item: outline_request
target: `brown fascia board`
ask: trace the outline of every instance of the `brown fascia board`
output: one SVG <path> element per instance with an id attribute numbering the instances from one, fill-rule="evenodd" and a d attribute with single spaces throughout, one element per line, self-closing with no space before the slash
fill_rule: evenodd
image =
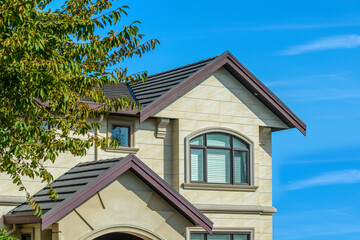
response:
<path id="1" fill-rule="evenodd" d="M 4 218 L 5 224 L 41 223 L 41 229 L 44 230 L 52 224 L 58 221 L 79 206 L 113 181 L 126 171 L 130 170 L 144 181 L 156 192 L 165 199 L 186 218 L 194 224 L 196 224 L 204 228 L 207 232 L 212 233 L 213 223 L 203 214 L 154 172 L 135 156 L 132 154 L 119 161 L 119 163 L 107 171 L 102 175 L 67 199 L 54 208 L 44 214 L 41 220 L 36 216 L 12 215 L 5 215 Z"/>
<path id="2" fill-rule="evenodd" d="M 142 110 L 140 112 L 140 122 L 142 122 L 156 113 L 196 85 L 198 83 L 221 67 L 225 67 L 228 71 L 252 93 L 256 93 L 259 100 L 271 110 L 286 124 L 291 128 L 296 128 L 306 136 L 306 124 L 298 117 L 272 92 L 258 79 L 234 57 L 230 52 L 226 51 L 192 75 L 187 79 L 169 91 Z"/>
<path id="3" fill-rule="evenodd" d="M 41 218 L 37 217 L 39 216 L 32 215 L 28 215 L 22 214 L 24 215 L 4 215 L 4 224 L 8 225 L 13 224 L 26 224 L 41 223 Z"/>

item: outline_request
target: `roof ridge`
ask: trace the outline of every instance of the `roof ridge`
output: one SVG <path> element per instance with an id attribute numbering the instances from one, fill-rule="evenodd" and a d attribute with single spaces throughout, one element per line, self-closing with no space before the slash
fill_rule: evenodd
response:
<path id="1" fill-rule="evenodd" d="M 148 78 L 163 74 L 173 71 L 177 70 L 197 64 L 212 60 L 218 57 L 219 56 L 213 56 L 215 57 L 207 58 L 207 59 L 196 62 L 195 62 L 185 65 L 171 69 L 164 71 L 148 76 Z"/>

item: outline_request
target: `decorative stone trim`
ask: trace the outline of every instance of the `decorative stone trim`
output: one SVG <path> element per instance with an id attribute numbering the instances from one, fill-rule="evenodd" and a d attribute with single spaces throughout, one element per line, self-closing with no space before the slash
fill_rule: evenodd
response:
<path id="1" fill-rule="evenodd" d="M 12 196 L 4 195 L 0 195 L 0 205 L 15 206 L 16 206 L 26 201 L 26 197 L 24 196 Z"/>
<path id="2" fill-rule="evenodd" d="M 213 230 L 214 233 L 222 233 L 220 232 L 229 233 L 250 233 L 250 240 L 254 240 L 255 238 L 255 228 L 253 227 L 214 227 Z M 190 236 L 191 232 L 203 232 L 205 233 L 201 227 L 187 227 L 186 230 L 186 240 L 190 240 Z"/>
<path id="3" fill-rule="evenodd" d="M 166 135 L 166 128 L 169 123 L 170 123 L 170 119 L 160 118 L 158 120 L 157 118 L 157 122 L 156 137 L 158 138 L 160 138 L 164 139 Z"/>
<path id="4" fill-rule="evenodd" d="M 139 236 L 146 239 L 159 240 L 164 240 L 161 236 L 156 233 L 149 230 L 148 229 L 133 225 L 113 225 L 111 226 L 107 226 L 100 229 L 98 229 L 94 230 L 89 233 L 85 234 L 84 236 L 79 239 L 82 240 L 91 240 L 97 237 L 99 237 L 106 234 L 114 232 L 123 232 L 133 234 L 137 236 Z"/>
<path id="5" fill-rule="evenodd" d="M 210 190 L 227 191 L 231 191 L 250 192 L 255 192 L 258 188 L 258 186 L 244 185 L 237 185 L 221 184 L 217 184 L 197 183 L 183 183 L 182 185 L 183 189 L 196 190 Z"/>
<path id="6" fill-rule="evenodd" d="M 139 148 L 125 147 L 118 147 L 114 148 L 106 148 L 105 151 L 108 152 L 126 153 L 130 154 L 132 153 L 134 154 L 138 152 L 139 150 Z"/>
<path id="7" fill-rule="evenodd" d="M 196 137 L 205 133 L 216 132 L 224 133 L 232 135 L 237 137 L 248 144 L 250 146 L 249 150 L 250 164 L 249 166 L 250 170 L 250 186 L 253 186 L 255 181 L 254 162 L 254 145 L 253 141 L 243 134 L 234 130 L 229 128 L 219 127 L 207 127 L 209 128 L 204 128 L 191 133 L 185 137 L 185 182 L 190 185 L 190 158 L 191 160 L 190 151 L 190 140 L 195 137 Z"/>
<path id="8" fill-rule="evenodd" d="M 195 204 L 195 207 L 199 210 L 204 213 L 219 213 L 240 214 L 253 214 L 268 215 L 272 215 L 276 213 L 277 209 L 271 206 L 249 205 L 228 205 L 208 204 Z"/>
<path id="9" fill-rule="evenodd" d="M 269 139 L 270 141 L 269 135 L 271 132 L 271 128 L 267 127 L 260 127 L 259 130 L 259 145 L 262 146 L 266 145 L 266 143 L 267 143 Z"/>
<path id="10" fill-rule="evenodd" d="M 118 125 L 129 126 L 130 128 L 130 147 L 116 146 L 118 147 L 114 148 L 109 147 L 104 150 L 107 152 L 112 152 L 129 154 L 133 153 L 134 154 L 138 152 L 139 148 L 135 148 L 135 119 L 129 118 L 120 118 L 122 119 L 109 118 L 107 122 L 107 137 L 111 138 L 112 134 L 112 125 Z"/>

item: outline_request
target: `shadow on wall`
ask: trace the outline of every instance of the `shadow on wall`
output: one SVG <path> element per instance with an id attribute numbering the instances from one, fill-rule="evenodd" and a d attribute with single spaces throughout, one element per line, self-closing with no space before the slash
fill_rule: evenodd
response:
<path id="1" fill-rule="evenodd" d="M 174 208 L 165 200 L 155 192 L 135 175 L 131 172 L 127 172 L 120 176 L 118 180 L 126 189 L 132 192 L 143 201 L 147 204 L 147 207 L 153 211 L 157 212 L 172 229 L 173 229 L 181 235 L 185 234 L 185 228 L 194 225 L 190 222 Z"/>

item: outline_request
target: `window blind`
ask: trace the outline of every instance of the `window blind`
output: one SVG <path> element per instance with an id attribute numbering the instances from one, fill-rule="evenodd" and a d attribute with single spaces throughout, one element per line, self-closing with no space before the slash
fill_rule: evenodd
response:
<path id="1" fill-rule="evenodd" d="M 246 160 L 247 156 L 246 152 L 235 151 L 234 154 L 234 179 L 235 183 L 245 183 L 247 182 L 246 169 Z"/>
<path id="2" fill-rule="evenodd" d="M 190 236 L 191 240 L 204 240 L 205 235 L 200 233 L 191 233 L 191 238 Z"/>
<path id="3" fill-rule="evenodd" d="M 248 235 L 243 234 L 239 235 L 241 234 L 235 234 L 233 237 L 234 240 L 248 240 Z"/>
<path id="4" fill-rule="evenodd" d="M 203 181 L 204 179 L 204 174 L 203 157 L 204 157 L 203 153 L 203 149 L 191 149 L 191 181 Z"/>
<path id="5" fill-rule="evenodd" d="M 207 239 L 210 240 L 230 240 L 231 238 L 230 239 L 230 234 L 215 234 L 211 235 L 207 235 Z"/>
<path id="6" fill-rule="evenodd" d="M 216 149 L 207 149 L 207 178 L 208 182 L 215 183 L 230 183 L 230 151 L 228 150 Z"/>

